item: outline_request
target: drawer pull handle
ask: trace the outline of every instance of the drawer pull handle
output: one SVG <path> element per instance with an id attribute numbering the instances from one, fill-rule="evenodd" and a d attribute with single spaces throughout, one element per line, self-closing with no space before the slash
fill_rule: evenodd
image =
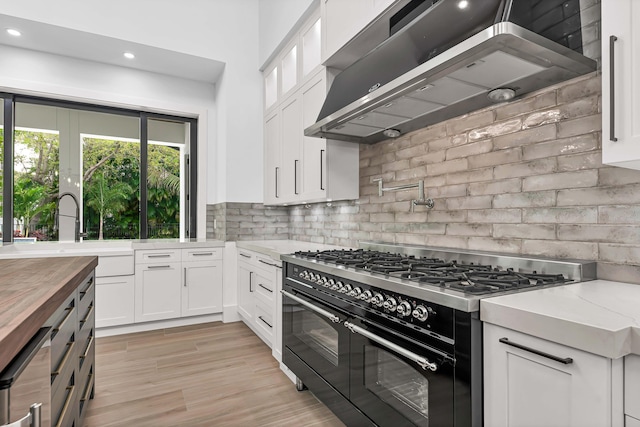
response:
<path id="1" fill-rule="evenodd" d="M 615 58 L 614 53 L 615 47 L 615 43 L 618 39 L 615 35 L 611 35 L 609 39 L 610 57 L 609 66 L 610 64 L 610 86 L 609 90 L 610 98 L 610 133 L 609 137 L 610 141 L 615 142 L 619 141 L 615 134 L 615 67 Z"/>
<path id="2" fill-rule="evenodd" d="M 148 258 L 167 258 L 171 257 L 171 254 L 160 254 L 156 255 L 148 255 Z"/>
<path id="3" fill-rule="evenodd" d="M 85 316 L 81 321 L 80 319 L 80 323 L 81 323 L 83 327 L 85 323 L 88 322 L 94 310 L 94 306 L 92 303 L 89 307 L 89 309 L 86 314 Z"/>
<path id="4" fill-rule="evenodd" d="M 282 268 L 282 267 L 274 263 L 270 263 L 261 259 L 258 259 L 258 261 L 262 263 L 273 267 Z"/>
<path id="5" fill-rule="evenodd" d="M 94 279 L 95 278 L 91 277 L 87 284 L 87 286 L 79 293 L 80 295 L 80 299 L 83 299 L 84 297 L 91 287 L 93 285 Z"/>
<path id="6" fill-rule="evenodd" d="M 91 388 L 93 387 L 90 387 L 92 378 L 95 375 L 93 374 L 89 374 L 87 380 L 87 387 L 83 396 L 80 400 L 80 401 L 84 402 L 89 400 L 90 398 Z"/>
<path id="7" fill-rule="evenodd" d="M 66 399 L 64 405 L 57 422 L 54 427 L 62 427 L 62 422 L 64 421 L 67 412 L 71 403 L 75 386 L 76 385 L 70 385 L 72 386 L 67 386 L 66 389 L 68 390 L 68 394 Z"/>
<path id="8" fill-rule="evenodd" d="M 160 265 L 158 266 L 147 266 L 148 269 L 168 269 L 172 267 L 169 265 Z"/>
<path id="9" fill-rule="evenodd" d="M 213 254 L 213 252 L 195 252 L 197 253 L 192 253 L 193 256 L 212 256 Z"/>
<path id="10" fill-rule="evenodd" d="M 51 376 L 54 377 L 59 376 L 62 371 L 75 347 L 75 341 L 74 341 L 66 343 L 68 347 L 65 354 L 61 360 L 56 370 L 51 372 Z M 53 377 L 52 380 L 53 382 Z"/>
<path id="11" fill-rule="evenodd" d="M 88 356 L 89 358 L 89 352 L 91 348 L 92 344 L 94 340 L 94 336 L 90 336 L 87 346 L 83 354 L 78 357 L 85 360 Z"/>
<path id="12" fill-rule="evenodd" d="M 245 258 L 251 258 L 251 256 L 240 252 L 239 255 Z"/>
<path id="13" fill-rule="evenodd" d="M 272 290 L 260 283 L 257 285 L 259 286 L 267 291 L 271 293 L 273 293 L 273 290 Z"/>
<path id="14" fill-rule="evenodd" d="M 262 316 L 258 316 L 258 318 L 270 328 L 273 328 L 272 324 L 271 324 L 265 320 Z"/>
<path id="15" fill-rule="evenodd" d="M 57 326 L 52 329 L 51 338 L 55 337 L 55 336 L 60 330 L 64 328 L 65 325 L 70 318 L 73 311 L 75 307 L 74 306 L 70 306 L 64 310 L 68 312 L 67 313 L 63 319 Z"/>
<path id="16" fill-rule="evenodd" d="M 499 339 L 501 343 L 512 346 L 531 353 L 547 358 L 563 364 L 573 364 L 573 358 L 563 358 L 552 355 L 548 353 L 543 352 L 511 341 L 508 338 L 504 337 Z"/>

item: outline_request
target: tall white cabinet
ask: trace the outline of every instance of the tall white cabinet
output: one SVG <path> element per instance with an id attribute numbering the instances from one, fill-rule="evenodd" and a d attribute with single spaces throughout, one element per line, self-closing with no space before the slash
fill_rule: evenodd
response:
<path id="1" fill-rule="evenodd" d="M 640 97 L 640 27 L 636 24 L 640 18 L 640 3 L 636 0 L 608 0 L 602 3 L 601 15 L 602 63 L 602 147 L 603 163 L 627 168 L 640 169 Z"/>
<path id="2" fill-rule="evenodd" d="M 358 171 L 359 149 L 357 144 L 305 137 L 303 129 L 316 122 L 327 92 L 327 71 L 321 64 L 321 20 L 319 11 L 306 22 L 264 72 L 264 93 L 265 105 L 264 134 L 265 138 L 264 201 L 266 205 L 286 205 L 358 198 L 359 190 Z"/>

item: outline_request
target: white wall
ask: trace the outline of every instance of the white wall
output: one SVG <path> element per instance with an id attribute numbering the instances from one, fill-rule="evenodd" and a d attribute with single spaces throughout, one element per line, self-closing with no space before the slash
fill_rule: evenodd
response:
<path id="1" fill-rule="evenodd" d="M 108 98 L 110 92 L 118 93 L 115 97 L 124 102 L 128 99 L 132 102 L 142 98 L 155 105 L 169 102 L 168 93 L 174 93 L 178 96 L 173 105 L 185 102 L 185 111 L 198 110 L 205 104 L 211 117 L 208 121 L 208 151 L 207 164 L 209 171 L 206 195 L 202 198 L 209 204 L 225 201 L 262 202 L 262 81 L 258 63 L 259 16 L 257 0 L 135 0 L 111 0 L 107 2 L 83 2 L 75 0 L 23 0 L 3 3 L 2 13 L 22 18 L 126 40 L 225 62 L 225 71 L 215 90 L 208 88 L 202 91 L 198 86 L 183 80 L 174 87 L 167 87 L 167 83 L 160 83 L 164 78 L 152 74 L 121 70 L 117 71 L 107 66 L 102 71 L 96 68 L 91 75 L 77 74 L 78 81 L 49 75 L 37 62 L 36 55 L 31 57 L 35 70 L 30 70 L 23 81 L 26 85 L 41 86 L 48 82 L 52 85 L 60 85 L 55 92 L 70 93 L 79 91 L 84 94 L 99 93 Z M 73 75 L 74 60 L 66 58 L 57 61 L 49 57 L 48 61 L 57 62 L 60 70 L 67 69 Z M 7 79 L 19 77 L 14 71 L 7 76 L 0 73 L 0 85 L 8 88 Z M 8 63 L 9 57 L 0 54 L 0 63 Z"/>
<path id="2" fill-rule="evenodd" d="M 313 4 L 319 2 L 316 0 L 259 0 L 259 17 L 260 23 L 259 46 L 259 62 L 260 66 L 264 65 L 280 44 L 294 28 L 296 24 L 309 8 Z"/>

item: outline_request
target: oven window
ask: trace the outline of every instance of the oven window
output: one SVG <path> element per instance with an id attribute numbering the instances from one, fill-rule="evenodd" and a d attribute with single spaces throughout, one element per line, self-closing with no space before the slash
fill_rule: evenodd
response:
<path id="1" fill-rule="evenodd" d="M 326 320 L 312 312 L 303 309 L 303 310 L 293 312 L 293 334 L 318 354 L 334 365 L 338 367 L 338 333 Z"/>
<path id="2" fill-rule="evenodd" d="M 429 380 L 420 372 L 391 353 L 377 347 L 366 345 L 365 350 L 364 380 L 366 388 L 385 402 L 409 418 L 415 425 L 428 426 L 429 406 Z"/>

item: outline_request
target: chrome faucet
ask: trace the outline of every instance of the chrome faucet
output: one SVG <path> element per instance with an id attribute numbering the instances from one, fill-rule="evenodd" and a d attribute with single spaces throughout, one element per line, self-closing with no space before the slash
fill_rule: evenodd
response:
<path id="1" fill-rule="evenodd" d="M 69 192 L 66 192 L 59 195 L 56 201 L 56 205 L 54 219 L 54 230 L 57 230 L 60 216 L 73 217 L 69 215 L 61 215 L 59 212 L 59 204 L 61 199 L 66 196 L 70 196 L 73 200 L 75 204 L 76 208 L 75 219 L 75 242 L 79 242 L 81 237 L 87 237 L 87 234 L 83 232 L 80 232 L 80 214 L 79 203 L 75 195 Z"/>

